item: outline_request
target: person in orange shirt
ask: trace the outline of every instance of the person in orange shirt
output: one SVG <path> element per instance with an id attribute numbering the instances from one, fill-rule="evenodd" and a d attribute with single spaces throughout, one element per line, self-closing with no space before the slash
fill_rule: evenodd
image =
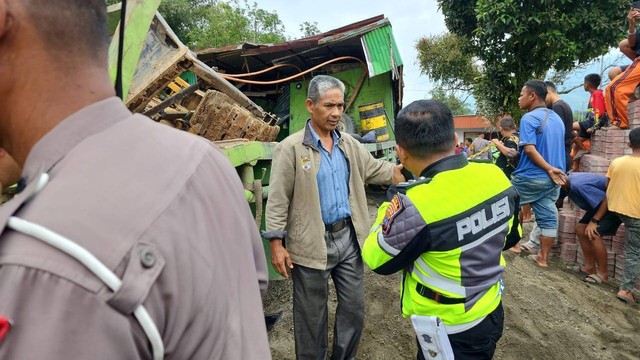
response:
<path id="1" fill-rule="evenodd" d="M 605 89 L 605 103 L 607 112 L 612 123 L 611 127 L 604 129 L 626 129 L 630 126 L 627 111 L 629 99 L 640 82 L 640 68 L 639 64 L 640 60 L 638 56 L 640 51 L 639 41 L 640 31 L 636 29 L 636 19 L 640 19 L 640 9 L 635 8 L 631 8 L 627 16 L 629 24 L 628 33 L 628 37 L 620 43 L 620 50 L 633 61 L 625 70 L 615 77 L 612 81 Z"/>

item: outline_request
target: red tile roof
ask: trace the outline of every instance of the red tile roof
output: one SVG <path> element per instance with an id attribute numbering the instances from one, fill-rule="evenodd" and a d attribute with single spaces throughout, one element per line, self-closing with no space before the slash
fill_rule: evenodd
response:
<path id="1" fill-rule="evenodd" d="M 490 127 L 491 125 L 487 120 L 477 115 L 464 115 L 462 116 L 454 116 L 454 125 L 455 129 L 469 129 L 482 128 L 482 129 Z"/>

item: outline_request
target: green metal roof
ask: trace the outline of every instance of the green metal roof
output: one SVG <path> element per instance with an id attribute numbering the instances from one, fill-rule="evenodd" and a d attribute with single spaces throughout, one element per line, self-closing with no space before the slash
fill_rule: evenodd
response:
<path id="1" fill-rule="evenodd" d="M 362 37 L 363 41 L 363 45 L 369 69 L 369 76 L 371 77 L 391 71 L 396 72 L 398 67 L 403 65 L 403 63 L 394 38 L 391 25 L 387 25 L 373 30 L 367 33 Z"/>

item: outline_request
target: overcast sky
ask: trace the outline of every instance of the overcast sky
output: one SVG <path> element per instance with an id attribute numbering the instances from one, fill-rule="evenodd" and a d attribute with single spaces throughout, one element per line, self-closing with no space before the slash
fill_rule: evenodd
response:
<path id="1" fill-rule="evenodd" d="M 390 20 L 394 34 L 404 65 L 404 104 L 408 104 L 414 100 L 427 98 L 432 87 L 432 82 L 425 76 L 420 76 L 420 70 L 416 63 L 417 55 L 415 44 L 420 37 L 427 35 L 444 33 L 446 29 L 443 16 L 439 11 L 435 0 L 420 1 L 410 0 L 370 0 L 366 1 L 330 0 L 319 1 L 301 0 L 254 0 L 263 10 L 276 11 L 284 24 L 287 36 L 293 38 L 300 38 L 299 25 L 306 21 L 311 23 L 317 22 L 319 29 L 323 32 L 347 25 L 362 20 L 382 14 Z"/>
<path id="2" fill-rule="evenodd" d="M 319 29 L 324 32 L 375 16 L 382 14 L 390 20 L 398 47 L 404 63 L 404 79 L 405 83 L 403 104 L 408 104 L 414 100 L 428 98 L 434 83 L 421 74 L 417 62 L 417 52 L 415 48 L 418 39 L 423 36 L 441 34 L 447 31 L 444 21 L 444 17 L 439 11 L 436 0 L 370 0 L 366 1 L 332 0 L 317 1 L 305 0 L 251 0 L 256 2 L 260 8 L 270 11 L 276 11 L 284 24 L 287 37 L 295 39 L 302 37 L 298 26 L 304 22 L 317 23 Z M 580 86 L 569 94 L 562 95 L 563 99 L 569 103 L 574 111 L 585 111 L 589 96 Z M 581 84 L 585 75 L 592 72 L 599 72 L 600 62 L 596 60 L 589 66 L 584 69 L 574 72 L 566 83 L 558 86 L 559 90 Z M 621 60 L 617 49 L 611 51 L 606 57 L 604 63 L 605 67 L 613 62 L 630 63 L 627 59 Z M 470 105 L 475 106 L 470 98 Z"/>

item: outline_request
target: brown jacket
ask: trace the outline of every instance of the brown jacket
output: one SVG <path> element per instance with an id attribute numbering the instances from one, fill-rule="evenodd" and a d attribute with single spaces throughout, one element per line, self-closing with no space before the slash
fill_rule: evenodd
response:
<path id="1" fill-rule="evenodd" d="M 273 158 L 270 179 L 270 188 L 266 211 L 266 231 L 263 236 L 270 239 L 277 238 L 284 238 L 286 247 L 294 263 L 316 269 L 326 269 L 327 252 L 324 236 L 325 228 L 322 220 L 317 182 L 317 176 L 321 159 L 321 155 L 310 131 L 308 122 L 304 129 L 288 137 L 276 146 Z M 347 134 L 339 134 L 340 138 L 338 145 L 346 157 L 350 171 L 349 184 L 349 199 L 352 221 L 361 247 L 370 227 L 366 196 L 364 187 L 365 183 L 374 184 L 390 184 L 393 176 L 394 163 L 376 159 L 356 140 Z"/>

